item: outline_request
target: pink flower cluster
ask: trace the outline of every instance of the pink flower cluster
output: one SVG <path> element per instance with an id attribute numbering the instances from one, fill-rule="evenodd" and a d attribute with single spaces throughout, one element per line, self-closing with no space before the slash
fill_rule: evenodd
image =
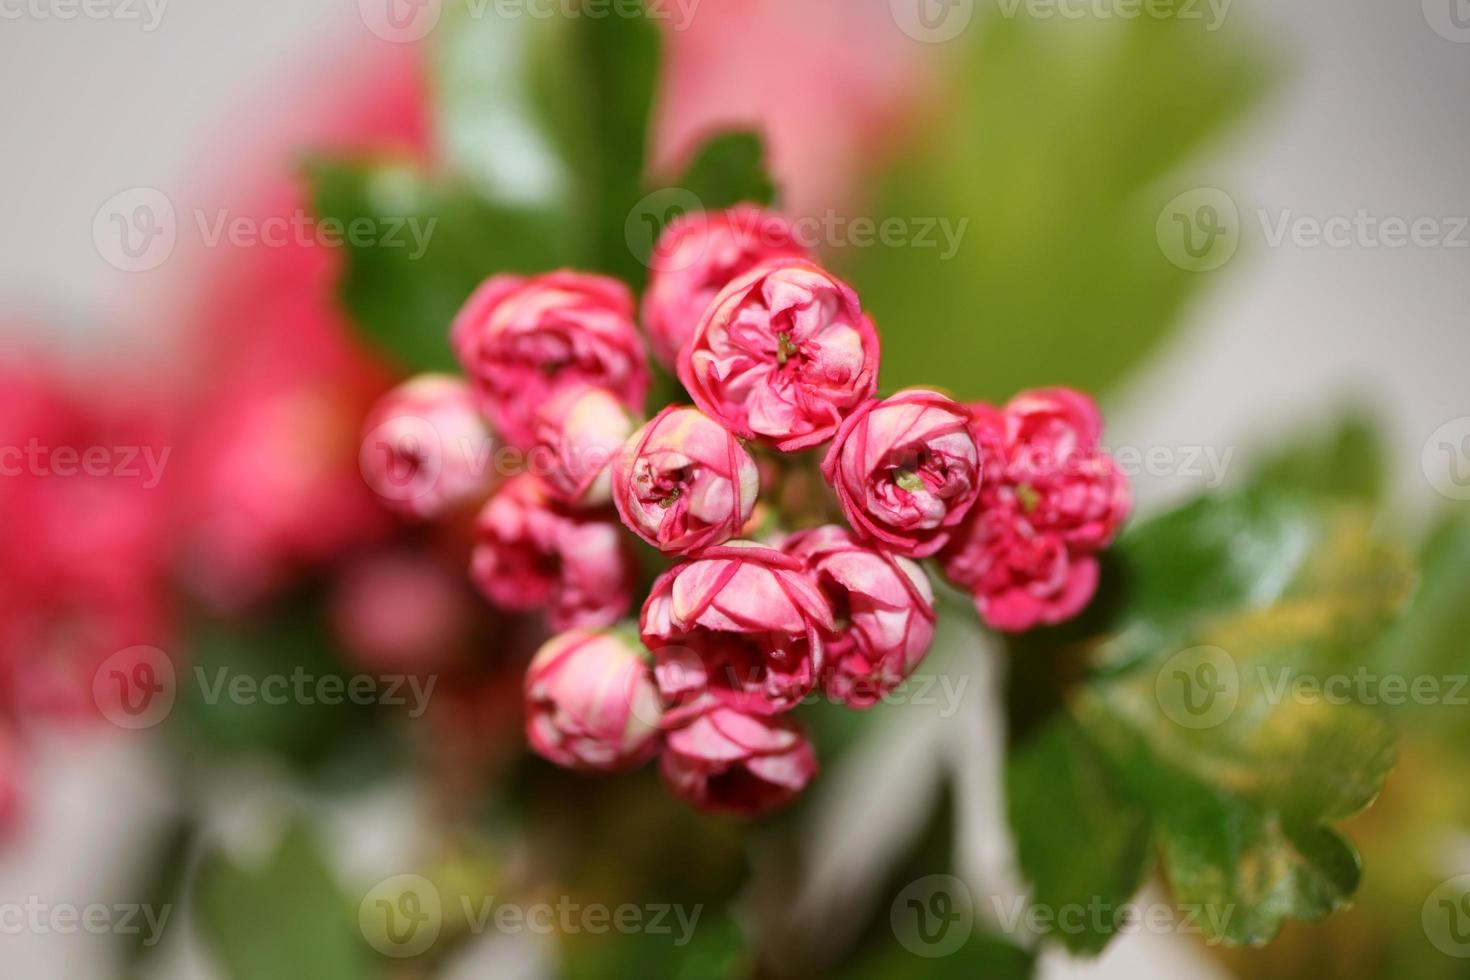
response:
<path id="1" fill-rule="evenodd" d="M 674 368 L 695 405 L 669 405 L 641 423 L 651 378 L 631 296 L 622 283 L 570 270 L 530 277 L 495 275 L 470 298 L 450 332 L 468 383 L 418 380 L 390 395 L 370 421 L 380 429 L 405 413 L 423 426 L 432 459 L 384 453 L 379 478 L 396 463 L 400 479 L 418 487 L 404 511 L 430 517 L 493 487 L 478 519 L 471 577 L 492 603 L 512 611 L 544 610 L 557 634 L 537 653 L 526 676 L 527 730 L 532 747 L 556 764 L 590 770 L 622 770 L 656 756 L 670 791 L 706 810 L 755 815 L 792 800 L 817 770 L 814 749 L 788 712 L 815 696 L 866 709 L 893 692 L 927 655 L 935 630 L 934 592 L 918 560 L 933 557 L 952 581 L 972 591 L 987 623 L 1011 631 L 1059 621 L 1080 611 L 1098 584 L 1096 552 L 1110 542 L 1127 510 L 1127 485 L 1098 444 L 1100 417 L 1087 397 L 1061 389 L 1023 394 L 1003 410 L 960 404 L 939 391 L 915 387 L 878 400 L 879 335 L 854 290 L 810 259 L 778 215 L 745 206 L 727 212 L 686 216 L 670 225 L 655 251 L 641 317 L 658 359 Z M 825 445 L 818 468 L 846 522 L 787 533 L 771 481 L 801 462 L 780 457 Z M 512 475 L 468 472 L 484 455 L 443 446 L 445 435 L 471 442 L 482 415 L 498 442 L 534 465 Z M 635 626 L 624 624 L 641 580 L 634 540 L 626 531 L 676 562 L 652 582 Z M 763 474 L 776 502 L 757 507 Z"/>

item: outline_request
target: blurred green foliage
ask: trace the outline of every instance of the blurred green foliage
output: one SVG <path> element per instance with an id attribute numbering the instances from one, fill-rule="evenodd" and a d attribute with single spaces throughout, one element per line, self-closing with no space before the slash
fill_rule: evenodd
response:
<path id="1" fill-rule="evenodd" d="M 272 854 L 259 866 L 240 865 L 220 852 L 205 854 L 194 882 L 194 913 L 227 976 L 234 980 L 360 980 L 374 975 L 371 953 L 358 929 L 355 912 L 335 882 L 330 869 L 310 833 L 300 825 L 287 830 Z"/>
<path id="2" fill-rule="evenodd" d="M 1190 184 L 1175 186 L 1193 155 L 1220 137 L 1269 87 L 1272 72 L 1253 40 L 1230 28 L 1212 32 L 1202 20 L 1167 16 L 1126 19 L 1011 17 L 989 6 L 970 34 L 978 40 L 960 61 L 957 81 L 926 131 L 912 141 L 903 160 L 884 181 L 873 217 L 967 222 L 957 254 L 905 244 L 852 249 L 844 264 L 884 335 L 883 390 L 918 384 L 946 386 L 965 399 L 1002 400 L 1024 388 L 1056 383 L 1102 391 L 1134 370 L 1177 321 L 1188 298 L 1210 280 L 1170 264 L 1155 236 L 1161 206 Z"/>

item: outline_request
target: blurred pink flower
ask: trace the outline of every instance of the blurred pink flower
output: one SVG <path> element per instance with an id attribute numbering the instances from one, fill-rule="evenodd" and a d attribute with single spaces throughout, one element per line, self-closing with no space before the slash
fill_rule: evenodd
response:
<path id="1" fill-rule="evenodd" d="M 482 614 L 460 567 L 449 565 L 430 553 L 396 549 L 366 557 L 345 567 L 334 583 L 330 611 L 335 633 L 356 663 L 369 671 L 411 672 L 432 670 L 456 660 L 476 618 Z"/>
<path id="2" fill-rule="evenodd" d="M 661 173 L 676 174 L 706 136 L 717 130 L 754 127 L 762 130 L 768 140 L 770 163 L 791 214 L 815 214 L 853 204 L 859 184 L 903 146 L 908 125 L 926 100 L 933 78 L 945 52 L 907 37 L 894 21 L 889 0 L 723 0 L 699 5 L 687 24 L 669 21 L 666 73 L 656 124 L 656 158 Z"/>
<path id="3" fill-rule="evenodd" d="M 675 371 L 682 351 L 690 342 L 705 310 L 726 285 L 768 259 L 786 256 L 806 257 L 807 251 L 796 240 L 792 227 L 784 217 L 746 204 L 721 212 L 694 212 L 681 216 L 664 229 L 650 259 L 651 276 L 642 303 L 642 319 L 654 353 L 664 366 Z"/>
<path id="4" fill-rule="evenodd" d="M 912 387 L 881 401 L 870 402 L 844 422 L 823 463 L 823 473 L 836 491 L 842 511 L 854 529 L 883 547 L 908 557 L 927 557 L 940 549 L 970 510 L 978 496 L 982 476 L 979 454 L 965 408 L 939 392 Z"/>
<path id="5" fill-rule="evenodd" d="M 544 609 L 553 629 L 598 628 L 612 625 L 630 609 L 637 566 L 616 519 L 609 513 L 572 510 L 552 499 L 539 479 L 528 474 L 511 479 L 494 494 L 477 519 L 471 575 L 489 601 L 510 612 L 532 612 Z"/>
<path id="6" fill-rule="evenodd" d="M 626 285 L 610 277 L 562 270 L 529 278 L 503 274 L 492 276 L 468 299 L 451 326 L 451 341 L 474 390 L 497 435 L 518 448 L 529 449 L 535 445 L 535 413 L 561 390 L 572 386 L 591 385 L 608 389 L 631 411 L 641 414 L 649 378 L 643 342 L 634 323 L 634 302 Z"/>
<path id="7" fill-rule="evenodd" d="M 530 461 L 534 472 L 541 476 L 548 490 L 560 500 L 573 506 L 603 506 L 612 502 L 613 496 L 611 471 L 613 462 L 637 424 L 618 398 L 606 389 L 589 386 L 572 386 L 562 390 L 538 410 L 535 421 L 536 442 Z"/>
<path id="8" fill-rule="evenodd" d="M 285 585 L 294 575 L 333 560 L 349 548 L 380 538 L 392 525 L 363 479 L 357 462 L 361 421 L 392 377 L 359 342 L 338 305 L 337 280 L 342 254 L 313 237 L 288 234 L 281 243 L 235 244 L 229 237 L 180 256 L 188 277 L 176 283 L 176 333 L 195 388 L 189 435 L 180 452 L 189 528 L 188 582 L 215 607 L 239 610 Z M 422 158 L 427 145 L 428 105 L 419 53 L 408 46 L 384 43 L 320 60 L 297 84 L 287 112 L 278 98 L 235 114 L 215 165 L 199 168 L 212 176 L 209 185 L 195 189 L 207 218 L 263 224 L 270 220 L 307 220 L 312 213 L 301 164 L 304 153 L 372 152 Z"/>
<path id="9" fill-rule="evenodd" d="M 613 631 L 572 630 L 553 638 L 538 651 L 527 670 L 525 683 L 527 736 L 533 748 L 544 757 L 562 767 L 610 771 L 632 768 L 647 760 L 657 751 L 661 716 L 659 697 L 646 653 L 633 637 Z"/>
<path id="10" fill-rule="evenodd" d="M 815 752 L 797 725 L 788 719 L 746 714 L 727 706 L 715 705 L 691 720 L 687 725 L 668 732 L 660 770 L 670 791 L 702 810 L 751 817 L 760 816 L 786 804 L 804 789 L 818 770 Z"/>
<path id="11" fill-rule="evenodd" d="M 363 441 L 360 456 L 364 478 L 386 507 L 405 514 L 430 519 L 442 516 L 458 506 L 483 499 L 493 482 L 491 437 L 467 385 L 457 377 L 426 373 L 403 383 L 379 400 L 363 425 Z"/>
<path id="12" fill-rule="evenodd" d="M 168 571 L 177 546 L 172 436 L 166 425 L 167 404 L 108 375 L 70 376 L 53 363 L 37 359 L 0 368 L 0 400 L 7 408 L 0 425 L 0 542 L 0 689 L 8 706 L 29 719 L 92 716 L 92 681 L 97 668 L 116 652 L 140 644 L 162 645 L 169 639 L 172 611 Z"/>
<path id="13" fill-rule="evenodd" d="M 626 441 L 614 465 L 613 485 L 614 499 L 623 522 L 648 543 L 669 554 L 693 554 L 737 536 L 751 516 L 756 500 L 759 476 L 754 459 L 731 433 L 695 408 L 671 405 Z"/>
<path id="14" fill-rule="evenodd" d="M 878 380 L 879 340 L 853 289 L 806 259 L 772 259 L 730 283 L 709 306 L 681 360 L 678 375 L 700 408 L 742 438 L 761 440 L 786 453 L 809 448 L 831 439 L 844 417 L 873 395 Z"/>

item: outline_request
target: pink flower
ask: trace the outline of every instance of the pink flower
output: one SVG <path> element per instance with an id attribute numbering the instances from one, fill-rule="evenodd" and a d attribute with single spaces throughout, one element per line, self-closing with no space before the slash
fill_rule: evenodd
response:
<path id="1" fill-rule="evenodd" d="M 709 306 L 679 364 L 679 376 L 699 407 L 743 438 L 763 440 L 785 453 L 810 448 L 832 437 L 844 417 L 872 395 L 876 386 L 879 352 L 878 335 L 851 288 L 810 262 L 796 257 L 771 260 L 731 282 Z"/>
<path id="2" fill-rule="evenodd" d="M 666 65 L 655 121 L 656 166 L 661 173 L 680 173 L 692 152 L 712 133 L 734 126 L 759 130 L 768 148 L 768 165 L 793 213 L 818 215 L 832 207 L 850 213 L 860 194 L 893 156 L 905 153 L 939 90 L 954 46 L 920 43 L 896 28 L 889 0 L 741 0 L 688 6 L 688 24 L 674 16 L 660 21 L 666 28 Z"/>
<path id="3" fill-rule="evenodd" d="M 403 551 L 383 552 L 355 561 L 345 568 L 334 583 L 330 612 L 334 631 L 355 664 L 369 671 L 408 672 L 436 670 L 454 661 L 472 634 L 474 621 L 482 614 L 461 568 L 438 559 L 426 551 Z"/>
<path id="4" fill-rule="evenodd" d="M 826 641 L 827 665 L 822 682 L 829 696 L 854 708 L 868 708 L 897 687 L 927 654 L 933 639 L 935 618 L 932 588 L 922 569 L 912 561 L 859 544 L 847 529 L 831 525 L 795 534 L 784 543 L 783 551 L 801 560 L 812 573 L 835 611 L 838 628 Z"/>
<path id="5" fill-rule="evenodd" d="M 702 810 L 757 817 L 789 802 L 808 784 L 818 768 L 815 753 L 800 729 L 790 720 L 743 713 L 728 706 L 716 706 L 694 718 L 688 725 L 668 732 L 660 770 L 670 791 Z"/>
<path id="6" fill-rule="evenodd" d="M 13 737 L 8 732 L 0 731 L 0 846 L 8 841 L 14 834 L 20 821 L 23 803 L 23 774 L 24 764 L 20 748 Z"/>
<path id="7" fill-rule="evenodd" d="M 650 381 L 642 341 L 634 324 L 634 303 L 630 292 L 621 282 L 604 276 L 565 271 L 526 278 L 505 274 L 493 276 L 478 288 L 458 314 L 451 328 L 451 340 L 482 407 L 499 436 L 522 450 L 534 446 L 534 414 L 560 390 L 571 385 L 589 384 L 608 389 L 630 410 L 639 413 Z"/>
<path id="8" fill-rule="evenodd" d="M 525 474 L 506 483 L 489 501 L 477 519 L 471 574 L 477 585 L 492 602 L 508 611 L 529 612 L 544 608 L 554 629 L 605 627 L 617 621 L 630 609 L 636 565 L 616 522 L 601 514 L 570 510 L 552 500 L 540 480 Z"/>
<path id="9" fill-rule="evenodd" d="M 939 557 L 947 578 L 974 593 L 983 619 L 994 628 L 1013 632 L 1065 621 L 1080 612 L 1092 598 L 1100 578 L 1096 553 L 1111 543 L 1130 509 L 1128 482 L 1098 445 L 1102 419 L 1090 397 L 1070 389 L 1056 388 L 1021 393 L 1002 410 L 984 404 L 972 406 L 974 428 L 988 475 L 973 516 Z"/>
<path id="10" fill-rule="evenodd" d="M 459 505 L 480 499 L 491 489 L 491 436 L 479 413 L 468 387 L 461 380 L 447 375 L 425 374 L 407 381 L 383 397 L 364 422 L 360 462 L 364 478 L 388 508 L 423 519 L 441 516 Z"/>
<path id="11" fill-rule="evenodd" d="M 909 557 L 926 557 L 941 549 L 976 501 L 982 479 L 979 453 L 965 408 L 944 395 L 928 389 L 911 388 L 880 402 L 870 402 L 845 421 L 823 463 L 823 473 L 836 491 L 842 511 L 854 529 L 888 549 Z"/>
<path id="12" fill-rule="evenodd" d="M 813 689 L 823 667 L 823 636 L 834 628 L 831 609 L 798 560 L 753 542 L 735 541 L 705 551 L 700 558 L 675 566 L 657 579 L 642 609 L 641 630 L 645 644 L 656 653 L 658 683 L 666 699 L 683 713 L 701 710 L 709 703 L 727 704 L 747 713 L 771 714 L 789 710 Z"/>
<path id="13" fill-rule="evenodd" d="M 569 768 L 612 771 L 630 768 L 647 760 L 657 750 L 661 716 L 659 697 L 645 651 L 632 638 L 610 631 L 572 630 L 550 640 L 536 653 L 525 675 L 526 735 L 535 751 L 555 764 Z"/>
<path id="14" fill-rule="evenodd" d="M 573 386 L 561 390 L 537 413 L 535 423 L 536 446 L 531 455 L 533 471 L 542 477 L 548 490 L 564 503 L 579 506 L 601 506 L 612 501 L 611 466 L 636 423 L 620 401 L 609 390 L 587 386 Z"/>
<path id="15" fill-rule="evenodd" d="M 691 212 L 670 223 L 661 235 L 650 260 L 651 278 L 642 306 L 644 326 L 657 358 L 670 369 L 676 369 L 680 354 L 692 338 L 698 324 L 714 297 L 730 282 L 768 259 L 787 256 L 806 257 L 807 251 L 797 240 L 787 219 L 747 204 L 722 212 Z"/>
<path id="16" fill-rule="evenodd" d="M 670 405 L 627 441 L 613 466 L 613 496 L 623 522 L 648 543 L 670 554 L 690 554 L 737 536 L 752 514 L 758 491 L 759 473 L 752 457 L 732 434 L 697 409 Z"/>

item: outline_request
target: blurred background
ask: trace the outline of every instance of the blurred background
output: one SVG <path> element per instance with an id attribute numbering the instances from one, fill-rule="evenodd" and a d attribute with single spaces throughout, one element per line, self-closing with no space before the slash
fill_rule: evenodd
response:
<path id="1" fill-rule="evenodd" d="M 381 884 L 411 873 L 474 895 L 701 904 L 709 922 L 738 894 L 740 929 L 791 962 L 834 963 L 877 935 L 891 946 L 889 884 L 937 839 L 972 897 L 977 928 L 1006 940 L 987 976 L 1029 975 L 1028 942 L 1000 913 L 1023 888 L 1006 816 L 1003 658 L 974 628 L 959 627 L 932 657 L 950 677 L 968 679 L 956 711 L 903 705 L 822 737 L 835 746 L 813 798 L 774 827 L 738 828 L 675 812 L 635 778 L 579 785 L 526 762 L 519 729 L 519 673 L 536 631 L 495 617 L 463 582 L 463 534 L 403 524 L 379 507 L 357 469 L 361 418 L 405 368 L 361 338 L 338 299 L 341 256 L 298 232 L 293 217 L 417 191 L 394 173 L 450 175 L 504 208 L 555 202 L 568 173 L 537 135 L 538 105 L 517 82 L 545 39 L 534 1 L 482 5 L 467 29 L 437 2 L 223 0 L 0 0 L 1 133 L 0 336 L 0 434 L 109 449 L 109 476 L 65 482 L 8 477 L 0 489 L 0 652 L 6 666 L 0 818 L 0 954 L 13 976 L 160 977 L 315 976 L 597 976 L 674 969 L 528 930 L 481 930 L 446 915 L 447 938 L 427 960 L 374 959 L 357 911 Z M 1461 0 L 1141 3 L 1083 0 L 670 0 L 660 5 L 665 57 L 650 134 L 649 187 L 674 184 L 704 135 L 728 127 L 759 131 L 785 209 L 820 222 L 821 245 L 874 311 L 885 339 L 884 391 L 921 381 L 992 400 L 1051 381 L 1097 390 L 1108 416 L 1107 444 L 1130 469 L 1142 516 L 1237 483 L 1297 433 L 1332 428 L 1346 411 L 1379 435 L 1383 522 L 1445 561 L 1433 598 L 1444 617 L 1419 635 L 1470 670 L 1454 611 L 1470 586 L 1464 536 L 1430 535 L 1465 506 L 1470 458 L 1470 180 L 1470 7 Z M 1177 929 L 1132 931 L 1094 959 L 1047 947 L 1034 967 L 1040 977 L 1294 976 L 1306 963 L 1341 976 L 1454 976 L 1470 944 L 1436 942 L 1424 916 L 1435 884 L 1470 871 L 1462 744 L 1402 717 L 1399 767 L 1379 805 L 1348 827 L 1368 867 L 1356 909 L 1315 924 L 1293 924 L 1265 951 L 1227 951 Z M 329 710 L 193 702 L 183 681 L 162 725 L 106 708 L 93 679 L 159 669 L 152 648 L 180 665 L 259 676 L 289 670 L 438 680 L 431 697 Z M 18 925 L 32 910 L 107 908 L 101 928 Z M 436 190 L 441 235 L 471 237 L 477 206 Z M 390 268 L 353 266 L 353 301 L 385 304 Z M 679 962 L 680 975 L 709 976 L 738 944 L 716 940 Z M 483 248 L 518 263 L 544 245 L 506 225 Z M 351 912 L 304 933 L 300 898 Z M 488 270 L 445 271 L 448 309 Z M 118 908 L 136 905 L 140 933 L 117 927 Z M 435 332 L 432 303 L 405 314 Z"/>

